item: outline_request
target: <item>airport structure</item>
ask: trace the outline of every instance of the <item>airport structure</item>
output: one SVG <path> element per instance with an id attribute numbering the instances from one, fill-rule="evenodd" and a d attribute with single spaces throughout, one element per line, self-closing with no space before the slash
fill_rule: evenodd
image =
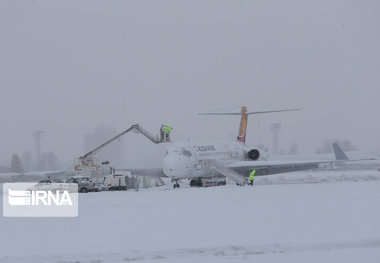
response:
<path id="1" fill-rule="evenodd" d="M 272 133 L 272 138 L 273 154 L 279 154 L 279 143 L 278 139 L 280 130 L 281 130 L 281 123 L 274 123 L 270 126 Z"/>

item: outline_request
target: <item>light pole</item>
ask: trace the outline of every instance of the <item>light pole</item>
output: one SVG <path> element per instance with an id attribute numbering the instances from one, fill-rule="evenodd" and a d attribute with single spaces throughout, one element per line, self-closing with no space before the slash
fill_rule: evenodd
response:
<path id="1" fill-rule="evenodd" d="M 278 138 L 278 134 L 281 129 L 281 123 L 272 123 L 271 125 L 272 137 L 273 135 L 272 139 L 273 149 L 273 154 L 278 154 L 279 152 Z"/>
<path id="2" fill-rule="evenodd" d="M 44 132 L 42 130 L 38 130 L 34 132 L 34 137 L 33 135 L 35 142 L 36 157 L 37 163 L 37 168 L 40 172 L 42 170 L 41 159 L 41 139 Z"/>

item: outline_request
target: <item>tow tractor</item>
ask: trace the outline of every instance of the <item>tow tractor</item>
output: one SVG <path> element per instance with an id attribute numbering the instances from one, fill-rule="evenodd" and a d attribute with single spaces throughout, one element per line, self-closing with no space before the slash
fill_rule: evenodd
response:
<path id="1" fill-rule="evenodd" d="M 169 134 L 165 134 L 163 124 L 160 129 L 159 135 L 155 136 L 138 124 L 134 124 L 124 131 L 112 138 L 102 144 L 84 155 L 76 159 L 74 165 L 74 176 L 82 176 L 94 178 L 96 183 L 99 182 L 103 182 L 103 178 L 109 175 L 115 175 L 115 169 L 110 166 L 108 161 L 102 162 L 98 162 L 94 156 L 98 152 L 106 146 L 111 143 L 118 139 L 122 136 L 130 132 L 138 133 L 143 135 L 151 141 L 156 144 L 170 142 Z"/>

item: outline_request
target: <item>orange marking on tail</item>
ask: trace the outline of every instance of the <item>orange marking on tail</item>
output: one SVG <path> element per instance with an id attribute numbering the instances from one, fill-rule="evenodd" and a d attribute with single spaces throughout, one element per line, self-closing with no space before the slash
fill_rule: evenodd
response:
<path id="1" fill-rule="evenodd" d="M 247 112 L 247 108 L 244 106 L 242 106 L 241 109 L 241 119 L 239 131 L 238 141 L 245 143 L 246 137 L 247 126 L 248 116 L 246 113 Z"/>

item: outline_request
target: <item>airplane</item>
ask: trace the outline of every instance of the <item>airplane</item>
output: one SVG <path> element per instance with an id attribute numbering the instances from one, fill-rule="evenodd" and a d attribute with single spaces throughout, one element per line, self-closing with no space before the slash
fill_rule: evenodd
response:
<path id="1" fill-rule="evenodd" d="M 375 170 L 380 171 L 380 163 L 378 159 L 373 156 L 371 153 L 369 158 L 368 154 L 365 154 L 366 157 L 368 157 L 367 159 L 358 160 L 354 163 L 349 162 L 345 162 L 337 164 L 337 168 L 347 170 Z M 349 161 L 351 161 L 346 154 L 340 147 L 337 143 L 333 143 L 332 145 L 336 160 Z"/>
<path id="2" fill-rule="evenodd" d="M 21 182 L 34 182 L 46 179 L 62 179 L 67 177 L 67 172 L 59 170 L 55 171 L 41 171 L 25 172 L 21 160 L 17 154 L 12 154 L 11 167 L 8 169 L 3 168 L 7 172 L 0 172 L 0 183 Z"/>
<path id="3" fill-rule="evenodd" d="M 161 177 L 170 177 L 173 183 L 173 188 L 180 188 L 179 181 L 183 179 L 190 179 L 190 186 L 203 186 L 208 183 L 215 186 L 210 178 L 224 178 L 224 180 L 215 180 L 218 186 L 226 183 L 225 178 L 229 178 L 238 185 L 244 185 L 250 172 L 255 168 L 257 176 L 319 168 L 319 164 L 330 163 L 337 163 L 357 160 L 330 160 L 319 161 L 315 160 L 309 161 L 260 161 L 260 150 L 245 143 L 249 115 L 291 111 L 301 110 L 299 109 L 270 110 L 250 111 L 243 105 L 240 110 L 225 112 L 211 112 L 199 113 L 202 115 L 240 115 L 241 117 L 238 136 L 236 141 L 214 142 L 207 142 L 203 143 L 193 142 L 174 142 L 169 146 L 162 163 L 162 169 L 117 169 L 120 170 L 128 170 L 137 175 Z"/>

